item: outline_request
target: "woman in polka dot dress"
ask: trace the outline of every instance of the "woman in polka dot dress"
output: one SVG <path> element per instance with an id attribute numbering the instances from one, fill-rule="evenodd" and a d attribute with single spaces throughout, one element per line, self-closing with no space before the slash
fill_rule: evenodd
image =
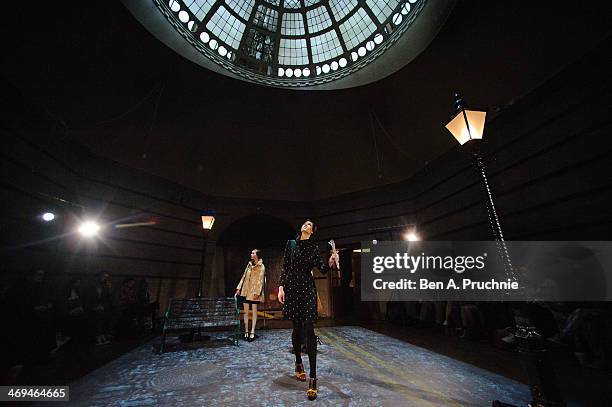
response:
<path id="1" fill-rule="evenodd" d="M 296 358 L 295 369 L 295 375 L 298 380 L 305 381 L 306 377 L 301 357 L 301 340 L 305 330 L 310 370 L 309 374 L 310 380 L 307 395 L 310 400 L 315 400 L 317 393 L 316 360 L 317 346 L 313 323 L 317 318 L 317 292 L 312 272 L 315 267 L 325 274 L 334 266 L 334 259 L 331 255 L 326 265 L 320 257 L 318 246 L 312 237 L 317 228 L 312 221 L 308 220 L 303 224 L 296 240 L 288 241 L 285 250 L 283 262 L 283 267 L 279 284 L 278 300 L 283 304 L 283 317 L 293 321 L 292 343 Z"/>

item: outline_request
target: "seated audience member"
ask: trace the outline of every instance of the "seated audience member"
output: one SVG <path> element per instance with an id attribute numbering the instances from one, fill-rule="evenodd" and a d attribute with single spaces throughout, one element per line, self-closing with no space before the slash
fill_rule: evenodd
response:
<path id="1" fill-rule="evenodd" d="M 75 277 L 70 280 L 64 295 L 64 328 L 67 335 L 76 340 L 82 341 L 89 335 L 87 315 L 86 315 L 81 292 L 81 280 Z"/>
<path id="2" fill-rule="evenodd" d="M 482 337 L 485 333 L 485 324 L 484 317 L 478 306 L 473 303 L 464 303 L 460 305 L 460 312 L 461 322 L 463 329 L 463 333 L 461 334 L 461 338 L 477 338 Z"/>
<path id="3" fill-rule="evenodd" d="M 419 317 L 419 321 L 421 325 L 425 325 L 427 326 L 432 325 L 437 328 L 442 327 L 444 321 L 446 316 L 446 302 L 442 301 L 422 301 L 420 304 Z"/>
<path id="4" fill-rule="evenodd" d="M 397 326 L 402 326 L 406 325 L 408 317 L 407 316 L 405 307 L 403 302 L 399 301 L 390 301 L 386 303 L 385 320 Z"/>
<path id="5" fill-rule="evenodd" d="M 119 300 L 118 298 L 119 309 L 118 334 L 124 335 L 127 334 L 134 320 L 137 316 L 137 293 L 136 282 L 134 278 L 128 277 L 124 279 L 124 280 L 119 293 Z"/>
<path id="6" fill-rule="evenodd" d="M 31 328 L 33 337 L 36 338 L 34 342 L 34 348 L 40 355 L 44 355 L 57 346 L 56 339 L 56 320 L 55 309 L 51 300 L 46 279 L 46 273 L 44 269 L 39 269 L 34 272 L 29 289 L 29 294 L 30 308 L 32 312 Z"/>
<path id="7" fill-rule="evenodd" d="M 154 314 L 153 308 L 154 304 L 151 303 L 148 289 L 148 285 L 147 280 L 143 278 L 139 280 L 137 289 L 136 294 L 137 313 L 137 317 L 138 327 L 140 331 L 145 331 L 152 328 L 154 317 L 153 312 Z"/>
<path id="8" fill-rule="evenodd" d="M 408 325 L 414 325 L 418 323 L 420 315 L 420 303 L 417 301 L 412 301 L 408 302 L 405 302 L 405 307 L 407 322 Z"/>
<path id="9" fill-rule="evenodd" d="M 610 362 L 609 358 L 610 348 L 610 304 L 590 303 L 592 304 L 586 304 L 573 310 L 566 318 L 562 318 L 562 313 L 558 311 L 555 314 L 560 324 L 560 329 L 558 333 L 548 339 L 551 341 L 564 346 L 573 346 L 576 357 L 581 364 L 591 367 L 598 368 L 606 368 Z"/>
<path id="10" fill-rule="evenodd" d="M 110 275 L 105 272 L 100 272 L 95 285 L 90 291 L 88 301 L 93 325 L 95 332 L 97 345 L 102 345 L 110 343 L 111 327 L 113 307 L 111 292 L 111 282 Z"/>
<path id="11" fill-rule="evenodd" d="M 448 301 L 446 304 L 445 321 L 444 319 L 443 325 L 445 328 L 445 334 L 448 335 L 461 334 L 462 330 L 462 326 L 460 309 L 461 303 L 453 301 Z"/>

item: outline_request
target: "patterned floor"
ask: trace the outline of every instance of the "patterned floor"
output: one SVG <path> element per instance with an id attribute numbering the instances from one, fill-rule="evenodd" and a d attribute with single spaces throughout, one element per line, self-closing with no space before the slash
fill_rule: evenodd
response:
<path id="1" fill-rule="evenodd" d="M 343 406 L 490 406 L 491 400 L 498 399 L 518 405 L 526 405 L 529 398 L 528 387 L 495 374 L 360 327 L 328 327 L 316 329 L 324 344 L 319 346 L 318 368 L 319 384 L 319 398 L 314 402 L 309 402 L 304 395 L 308 384 L 295 381 L 292 376 L 294 358 L 289 352 L 291 331 L 284 329 L 260 331 L 261 339 L 251 343 L 241 342 L 239 347 L 223 342 L 223 333 L 213 334 L 213 340 L 199 347 L 189 349 L 175 341 L 164 355 L 154 354 L 160 340 L 146 344 L 102 367 L 70 385 L 70 405 L 79 406 L 287 406 L 310 405 Z"/>

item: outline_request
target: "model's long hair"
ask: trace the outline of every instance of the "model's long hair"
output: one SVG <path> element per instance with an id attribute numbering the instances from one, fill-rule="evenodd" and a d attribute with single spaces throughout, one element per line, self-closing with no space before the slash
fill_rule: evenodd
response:
<path id="1" fill-rule="evenodd" d="M 310 219 L 305 219 L 300 226 L 297 234 L 295 239 L 296 241 L 300 239 L 301 235 L 301 226 L 303 226 L 303 224 L 307 222 L 311 222 L 313 226 L 312 229 L 313 232 L 311 236 L 309 237 L 312 239 L 314 235 L 315 235 L 317 230 L 317 226 L 315 222 L 314 221 Z"/>

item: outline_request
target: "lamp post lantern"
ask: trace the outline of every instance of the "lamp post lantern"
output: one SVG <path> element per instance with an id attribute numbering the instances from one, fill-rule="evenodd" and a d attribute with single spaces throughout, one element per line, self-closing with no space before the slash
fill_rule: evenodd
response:
<path id="1" fill-rule="evenodd" d="M 465 108 L 465 102 L 456 91 L 455 95 L 455 114 L 445 126 L 462 146 L 472 154 L 474 164 L 478 174 L 485 197 L 485 204 L 489 221 L 503 266 L 506 278 L 517 281 L 502 230 L 500 221 L 496 209 L 483 158 L 480 152 L 480 146 L 483 139 L 486 116 L 486 111 Z M 538 332 L 537 328 L 521 308 L 517 310 L 515 333 L 522 362 L 527 373 L 532 399 L 529 405 L 533 407 L 559 407 L 566 406 L 556 383 L 556 379 L 541 336 Z M 492 404 L 493 407 L 508 407 L 512 405 L 495 400 Z"/>
<path id="2" fill-rule="evenodd" d="M 201 216 L 202 225 L 203 233 L 203 244 L 201 258 L 201 262 L 199 278 L 198 283 L 198 290 L 197 297 L 200 298 L 202 297 L 202 290 L 203 280 L 205 265 L 207 245 L 208 236 L 212 228 L 215 221 L 214 215 L 210 214 L 206 214 Z"/>
<path id="3" fill-rule="evenodd" d="M 498 216 L 489 182 L 486 173 L 486 169 L 483 158 L 480 153 L 480 144 L 483 139 L 486 116 L 486 111 L 466 108 L 464 99 L 456 91 L 455 96 L 455 105 L 456 113 L 446 125 L 447 130 L 452 134 L 459 143 L 471 152 L 474 164 L 481 182 L 482 189 L 485 195 L 485 205 L 488 218 L 505 272 L 506 278 L 516 281 L 516 277 L 513 270 L 512 264 L 503 234 L 500 221 Z"/>

